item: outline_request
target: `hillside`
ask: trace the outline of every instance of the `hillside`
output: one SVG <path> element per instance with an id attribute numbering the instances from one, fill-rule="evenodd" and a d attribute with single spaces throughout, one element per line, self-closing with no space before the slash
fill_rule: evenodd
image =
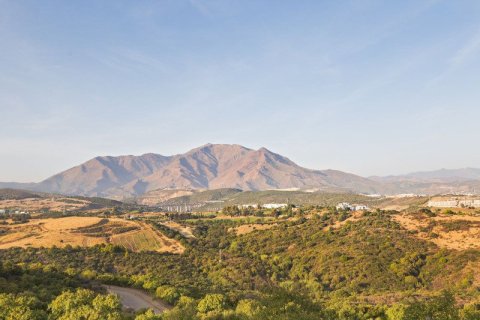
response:
<path id="1" fill-rule="evenodd" d="M 160 252 L 182 253 L 184 249 L 176 240 L 170 239 L 147 224 L 141 222 L 115 218 L 108 219 L 96 217 L 79 217 L 72 216 L 68 217 L 41 219 L 37 219 L 21 224 L 4 225 L 0 234 L 0 250 L 16 247 L 27 248 L 54 247 L 77 246 L 88 247 L 100 244 L 112 243 L 129 249 L 134 252 L 144 250 Z"/>
<path id="2" fill-rule="evenodd" d="M 165 194 L 157 199 L 154 195 L 162 190 L 150 192 L 142 196 L 137 199 L 138 204 L 158 206 L 168 209 L 185 206 L 194 211 L 214 211 L 219 210 L 227 206 L 238 205 L 252 205 L 272 203 L 286 203 L 301 206 L 316 206 L 331 207 L 343 202 L 366 205 L 373 209 L 403 210 L 412 206 L 417 207 L 425 205 L 429 198 L 425 197 L 374 197 L 351 193 L 337 193 L 317 192 L 295 191 L 275 190 L 255 191 L 243 191 L 236 189 L 220 189 L 216 190 L 195 191 L 181 196 L 165 198 Z"/>
<path id="3" fill-rule="evenodd" d="M 464 168 L 460 169 L 443 169 L 432 171 L 421 171 L 403 175 L 380 177 L 371 177 L 371 179 L 381 181 L 406 181 L 429 182 L 445 183 L 452 182 L 462 182 L 476 180 L 480 180 L 480 169 L 476 168 Z"/>
<path id="4" fill-rule="evenodd" d="M 314 192 L 273 190 L 259 191 L 243 191 L 236 189 L 220 189 L 216 190 L 199 191 L 192 194 L 178 197 L 174 197 L 167 200 L 157 202 L 156 205 L 163 207 L 174 206 L 188 206 L 195 211 L 203 211 L 218 210 L 226 206 L 251 204 L 251 205 L 271 203 L 288 203 L 298 205 L 309 205 L 334 206 L 341 202 L 359 203 L 372 205 L 381 202 L 380 199 L 349 193 L 336 193 Z M 144 204 L 141 196 L 138 203 Z"/>
<path id="5" fill-rule="evenodd" d="M 6 188 L 4 189 L 0 189 L 0 209 L 5 209 L 13 211 L 19 210 L 31 212 L 75 212 L 81 210 L 111 209 L 115 207 L 125 209 L 129 209 L 136 208 L 136 206 L 121 202 L 116 200 L 97 197 L 71 196 L 65 196 L 60 194 L 36 192 Z"/>
<path id="6" fill-rule="evenodd" d="M 369 177 L 369 179 L 382 184 L 385 190 L 395 190 L 399 193 L 405 193 L 428 194 L 432 195 L 436 194 L 455 193 L 477 193 L 480 188 L 480 169 L 472 168 L 464 168 L 462 169 L 444 169 L 432 171 L 425 171 L 412 173 L 403 175 L 379 177 L 377 176 Z"/>
<path id="7" fill-rule="evenodd" d="M 457 319 L 462 320 L 479 319 L 480 251 L 480 217 L 419 211 L 407 213 L 381 211 L 353 213 L 333 210 L 314 210 L 306 212 L 290 213 L 290 217 L 243 217 L 239 219 L 183 219 L 180 215 L 174 223 L 192 231 L 193 237 L 188 238 L 179 232 L 165 228 L 160 219 L 138 221 L 77 217 L 40 220 L 21 225 L 8 225 L 4 238 L 14 237 L 20 246 L 6 243 L 8 249 L 0 250 L 2 275 L 8 281 L 0 281 L 0 291 L 37 298 L 40 302 L 30 307 L 44 310 L 61 292 L 92 284 L 112 284 L 142 288 L 175 306 L 163 319 L 208 319 L 207 315 L 216 315 L 215 319 L 323 319 L 327 320 L 376 319 Z M 165 254 L 154 254 L 139 247 L 141 239 L 148 248 L 155 245 L 158 232 L 165 233 L 162 242 L 152 249 Z M 201 306 L 214 299 L 219 301 L 216 313 L 209 313 Z M 21 232 L 37 237 L 40 243 L 22 237 Z M 248 232 L 234 232 L 240 228 L 250 228 Z M 108 237 L 114 245 L 104 243 Z M 33 234 L 24 228 L 33 228 Z M 244 316 L 245 308 L 250 315 Z M 72 247 L 72 243 L 83 244 Z"/>
<path id="8" fill-rule="evenodd" d="M 39 194 L 32 192 L 24 190 L 15 189 L 7 188 L 3 188 L 5 189 L 0 189 L 0 200 L 20 200 L 30 198 L 39 198 L 40 196 Z"/>

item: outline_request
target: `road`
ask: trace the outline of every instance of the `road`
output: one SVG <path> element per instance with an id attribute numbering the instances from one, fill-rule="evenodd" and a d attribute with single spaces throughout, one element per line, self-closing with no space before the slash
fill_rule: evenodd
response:
<path id="1" fill-rule="evenodd" d="M 109 293 L 117 294 L 119 297 L 123 306 L 126 308 L 132 309 L 136 311 L 142 309 L 149 308 L 153 310 L 157 315 L 171 308 L 166 302 L 154 299 L 143 291 L 136 289 L 114 286 L 109 285 L 105 285 L 105 287 Z"/>

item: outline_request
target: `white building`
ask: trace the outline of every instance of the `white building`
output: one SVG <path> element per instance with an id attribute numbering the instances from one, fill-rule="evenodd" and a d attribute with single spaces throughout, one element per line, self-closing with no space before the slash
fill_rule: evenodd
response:
<path id="1" fill-rule="evenodd" d="M 343 202 L 345 203 L 339 203 L 336 207 L 337 210 L 347 210 L 356 211 L 369 210 L 369 207 L 365 205 L 359 204 L 351 204 L 347 203 Z"/>
<path id="2" fill-rule="evenodd" d="M 452 208 L 469 207 L 480 208 L 480 200 L 476 199 L 469 199 L 463 200 L 451 199 L 449 200 L 430 200 L 427 204 L 427 206 L 431 207 L 444 208 Z"/>
<path id="3" fill-rule="evenodd" d="M 0 214 L 5 214 L 6 212 L 6 210 L 2 209 L 0 209 Z"/>
<path id="4" fill-rule="evenodd" d="M 342 202 L 344 203 L 341 203 L 337 204 L 336 209 L 339 210 L 351 210 L 353 209 L 352 205 L 351 205 L 348 203 Z"/>
<path id="5" fill-rule="evenodd" d="M 456 200 L 444 200 L 434 201 L 430 200 L 427 204 L 427 206 L 431 207 L 444 208 L 456 208 L 458 205 L 458 201 Z"/>
<path id="6" fill-rule="evenodd" d="M 352 211 L 356 211 L 369 210 L 369 207 L 365 205 L 354 205 L 354 210 Z"/>
<path id="7" fill-rule="evenodd" d="M 251 208 L 257 208 L 258 206 L 258 204 L 242 204 L 244 205 L 240 205 L 239 207 L 244 209 Z"/>
<path id="8" fill-rule="evenodd" d="M 262 208 L 271 209 L 285 208 L 289 205 L 288 204 L 282 203 L 267 203 L 269 204 L 264 204 L 263 203 Z"/>
<path id="9" fill-rule="evenodd" d="M 470 200 L 463 200 L 459 201 L 459 205 L 465 207 L 470 207 L 479 208 L 480 206 L 480 200 L 477 200 L 474 199 Z"/>

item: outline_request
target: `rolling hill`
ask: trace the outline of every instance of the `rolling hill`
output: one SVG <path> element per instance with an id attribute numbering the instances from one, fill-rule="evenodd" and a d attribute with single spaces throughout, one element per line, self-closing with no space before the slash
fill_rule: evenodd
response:
<path id="1" fill-rule="evenodd" d="M 417 182 L 438 183 L 461 182 L 480 180 L 480 169 L 474 168 L 462 168 L 460 169 L 443 169 L 432 171 L 423 171 L 411 173 L 403 175 L 380 177 L 369 177 L 374 180 L 386 182 L 407 181 Z"/>
<path id="2" fill-rule="evenodd" d="M 433 194 L 462 193 L 478 193 L 480 189 L 480 169 L 472 168 L 464 168 L 460 169 L 443 169 L 432 171 L 424 171 L 401 175 L 381 177 L 374 176 L 368 178 L 384 185 L 386 189 L 395 190 L 400 193 Z"/>

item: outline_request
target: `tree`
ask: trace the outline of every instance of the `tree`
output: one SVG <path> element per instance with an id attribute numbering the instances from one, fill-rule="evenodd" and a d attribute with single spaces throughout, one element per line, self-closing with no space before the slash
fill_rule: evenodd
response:
<path id="1" fill-rule="evenodd" d="M 448 291 L 444 291 L 441 295 L 430 300 L 425 302 L 415 302 L 409 305 L 404 312 L 404 316 L 400 319 L 405 320 L 431 319 L 440 320 L 460 320 L 459 311 L 455 305 L 455 300 L 452 294 Z"/>
<path id="2" fill-rule="evenodd" d="M 406 306 L 402 304 L 394 304 L 394 305 L 387 309 L 386 312 L 386 313 L 388 320 L 403 320 L 404 318 Z"/>
<path id="3" fill-rule="evenodd" d="M 235 312 L 238 314 L 240 314 L 244 315 L 248 317 L 252 317 L 258 314 L 258 313 L 261 309 L 261 306 L 259 302 L 255 300 L 249 299 L 243 299 L 238 302 Z"/>
<path id="4" fill-rule="evenodd" d="M 225 305 L 225 297 L 221 294 L 208 294 L 198 303 L 197 310 L 201 313 L 207 313 L 212 311 L 217 312 L 221 312 L 223 309 Z"/>
<path id="5" fill-rule="evenodd" d="M 181 296 L 176 306 L 171 310 L 164 313 L 162 319 L 167 320 L 191 320 L 196 318 L 197 307 L 197 303 L 193 298 L 185 296 Z"/>
<path id="6" fill-rule="evenodd" d="M 43 311 L 38 309 L 39 302 L 36 298 L 28 296 L 16 296 L 12 294 L 0 294 L 0 319 L 11 320 L 36 320 L 45 319 L 47 315 Z"/>
<path id="7" fill-rule="evenodd" d="M 461 312 L 462 316 L 462 319 L 467 320 L 476 320 L 480 319 L 480 303 L 473 303 L 465 306 Z"/>
<path id="8" fill-rule="evenodd" d="M 143 313 L 136 316 L 135 319 L 136 320 L 160 320 L 163 318 L 159 315 L 156 315 L 153 311 L 152 309 L 148 309 L 147 311 Z"/>
<path id="9" fill-rule="evenodd" d="M 58 296 L 51 302 L 49 306 L 53 319 L 65 320 L 88 319 L 92 319 L 121 320 L 121 305 L 117 296 L 112 294 L 106 295 L 101 295 L 86 289 L 77 289 L 75 292 L 67 291 Z"/>
<path id="10" fill-rule="evenodd" d="M 155 293 L 157 297 L 166 301 L 171 304 L 173 304 L 179 299 L 180 295 L 180 294 L 176 288 L 171 286 L 165 285 L 166 286 L 161 286 L 157 288 Z"/>

